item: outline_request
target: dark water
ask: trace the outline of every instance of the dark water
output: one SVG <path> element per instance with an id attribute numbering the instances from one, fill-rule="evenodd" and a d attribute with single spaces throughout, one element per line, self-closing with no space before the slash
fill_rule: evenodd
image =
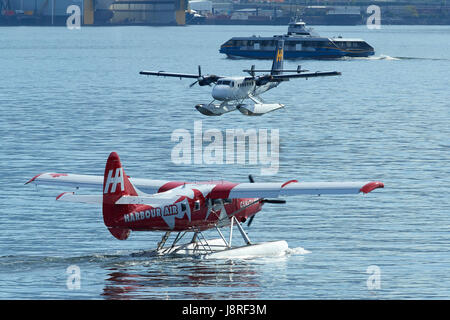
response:
<path id="1" fill-rule="evenodd" d="M 259 26 L 192 26 L 167 28 L 134 27 L 90 28 L 72 31 L 62 28 L 1 28 L 0 57 L 0 179 L 0 299 L 118 299 L 141 298 L 168 299 L 312 299 L 330 298 L 433 299 L 450 297 L 449 254 L 450 100 L 450 27 L 383 26 L 381 30 L 369 30 L 364 27 L 317 27 L 321 35 L 361 37 L 376 48 L 376 56 L 368 59 L 286 62 L 285 66 L 292 69 L 299 63 L 311 71 L 342 71 L 342 77 L 289 81 L 262 96 L 267 101 L 284 103 L 286 108 L 255 119 L 233 113 L 210 119 L 194 110 L 194 104 L 211 101 L 209 87 L 189 87 L 190 80 L 148 78 L 137 74 L 142 69 L 195 73 L 200 63 L 205 74 L 237 75 L 253 64 L 263 68 L 270 66 L 270 61 L 230 60 L 218 53 L 219 45 L 232 36 L 259 34 L 270 35 L 285 32 L 285 27 Z M 247 231 L 254 242 L 285 239 L 292 250 L 281 258 L 236 260 L 205 260 L 186 258 L 150 257 L 136 253 L 154 248 L 161 233 L 133 233 L 128 241 L 118 241 L 104 228 L 100 207 L 55 202 L 53 197 L 64 190 L 38 189 L 24 183 L 38 173 L 52 171 L 102 175 L 108 153 L 118 151 L 128 175 L 158 179 L 193 180 L 225 179 L 243 183 L 250 172 L 259 181 L 284 181 L 294 178 L 303 181 L 382 180 L 386 187 L 365 196 L 291 197 L 284 206 L 267 205 Z M 176 165 L 171 161 L 172 133 L 175 129 L 185 129 L 192 133 L 197 120 L 202 120 L 203 129 L 280 129 L 280 168 L 275 176 L 260 176 L 261 164 Z M 68 290 L 66 268 L 74 265 L 80 269 L 80 289 Z M 380 273 L 380 288 L 368 289 L 368 266 L 378 266 Z"/>

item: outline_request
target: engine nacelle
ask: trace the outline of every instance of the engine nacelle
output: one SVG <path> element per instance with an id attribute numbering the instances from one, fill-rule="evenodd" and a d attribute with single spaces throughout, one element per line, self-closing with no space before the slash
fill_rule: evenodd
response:
<path id="1" fill-rule="evenodd" d="M 263 103 L 261 104 L 255 104 L 251 105 L 245 104 L 240 104 L 236 107 L 242 114 L 250 116 L 259 116 L 269 112 L 274 111 L 283 107 L 285 106 L 283 104 L 275 103 L 269 104 Z"/>

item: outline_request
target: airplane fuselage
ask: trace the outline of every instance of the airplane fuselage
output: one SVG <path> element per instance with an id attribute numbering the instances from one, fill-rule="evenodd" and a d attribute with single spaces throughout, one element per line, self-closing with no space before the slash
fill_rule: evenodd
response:
<path id="1" fill-rule="evenodd" d="M 257 85 L 256 80 L 246 77 L 228 77 L 226 78 L 221 78 L 212 89 L 212 96 L 215 100 L 222 101 L 228 101 L 241 100 L 257 95 L 261 94 L 275 87 L 280 83 L 276 82 L 269 82 L 265 84 L 261 85 Z"/>
<path id="2" fill-rule="evenodd" d="M 116 212 L 116 218 L 113 225 L 108 225 L 108 227 L 127 229 L 134 231 L 201 231 L 218 226 L 230 225 L 230 218 L 234 214 L 238 221 L 243 222 L 261 210 L 263 203 L 256 198 L 220 199 L 211 199 L 205 196 L 201 188 L 197 189 L 191 189 L 188 187 L 178 186 L 173 188 L 174 193 L 177 197 L 175 201 L 159 203 L 155 206 L 143 204 L 129 205 L 125 205 Z"/>

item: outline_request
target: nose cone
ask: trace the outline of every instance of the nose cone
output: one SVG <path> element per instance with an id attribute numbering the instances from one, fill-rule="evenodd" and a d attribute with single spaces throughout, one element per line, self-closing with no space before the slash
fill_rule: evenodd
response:
<path id="1" fill-rule="evenodd" d="M 230 88 L 228 86 L 224 85 L 215 85 L 212 91 L 212 97 L 217 100 L 222 101 L 228 100 L 229 98 L 229 92 Z"/>

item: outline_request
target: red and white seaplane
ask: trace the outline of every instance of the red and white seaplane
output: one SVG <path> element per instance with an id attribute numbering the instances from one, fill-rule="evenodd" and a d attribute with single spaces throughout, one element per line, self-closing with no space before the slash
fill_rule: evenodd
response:
<path id="1" fill-rule="evenodd" d="M 367 193 L 375 189 L 384 187 L 382 182 L 299 182 L 295 180 L 275 183 L 255 183 L 250 175 L 250 183 L 238 183 L 210 181 L 197 183 L 130 178 L 125 173 L 117 153 L 112 152 L 107 161 L 103 177 L 99 176 L 57 173 L 44 173 L 34 177 L 26 183 L 54 185 L 69 187 L 95 189 L 102 192 L 96 195 L 87 195 L 64 192 L 55 199 L 61 201 L 102 204 L 104 223 L 113 236 L 120 240 L 127 239 L 131 231 L 161 231 L 165 232 L 155 251 L 156 254 L 174 254 L 221 258 L 264 256 L 284 254 L 288 248 L 286 241 L 277 241 L 255 244 L 251 242 L 241 224 L 248 219 L 250 224 L 256 213 L 260 211 L 264 203 L 284 203 L 284 200 L 270 198 L 307 194 L 348 194 Z M 232 246 L 232 232 L 235 224 L 246 243 L 241 246 Z M 201 231 L 216 228 L 220 238 L 212 240 L 206 240 Z M 164 245 L 173 231 L 178 233 L 170 246 Z M 181 239 L 189 232 L 194 235 L 187 243 L 179 244 Z M 226 226 L 230 227 L 228 240 L 220 229 Z"/>

